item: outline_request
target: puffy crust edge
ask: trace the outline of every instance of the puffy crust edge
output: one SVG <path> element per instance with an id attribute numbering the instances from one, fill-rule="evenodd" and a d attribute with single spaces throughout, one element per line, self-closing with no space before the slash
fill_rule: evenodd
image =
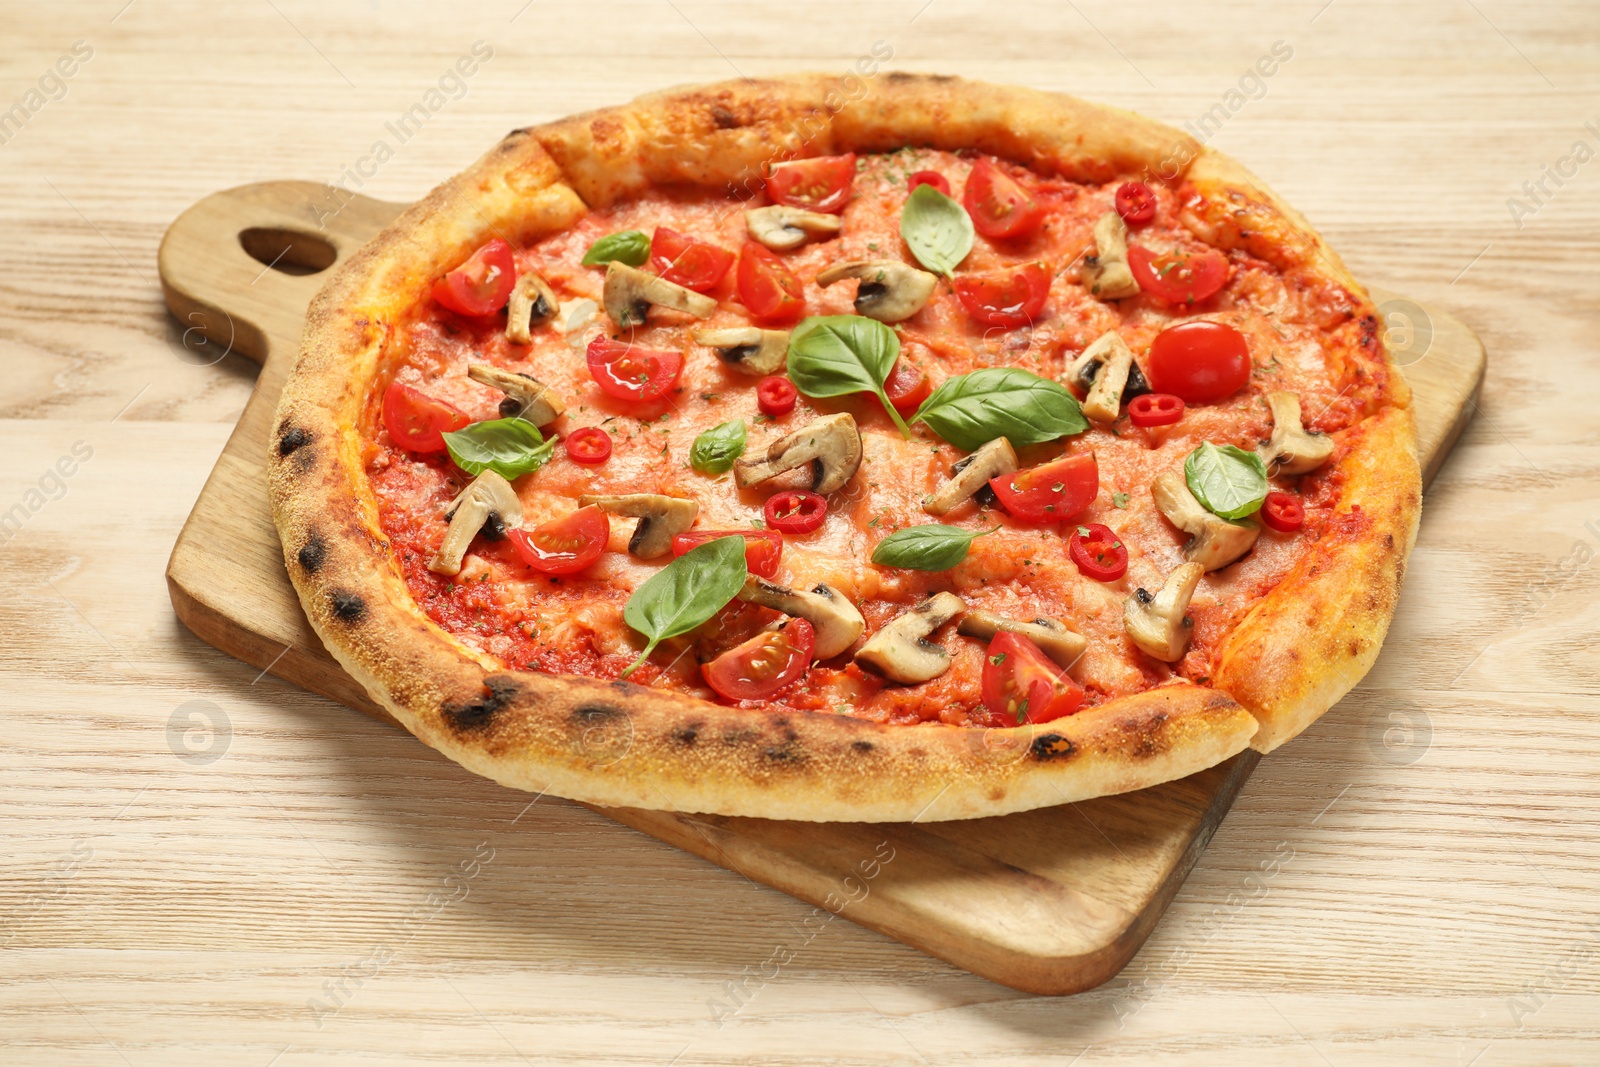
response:
<path id="1" fill-rule="evenodd" d="M 1352 430 L 1341 444 L 1342 456 L 1335 457 L 1344 480 L 1329 530 L 1300 557 L 1291 573 L 1249 611 L 1224 642 L 1213 681 L 1241 702 L 1262 724 L 1251 745 L 1265 754 L 1298 735 L 1340 700 L 1364 676 L 1378 656 L 1397 603 L 1409 551 L 1414 543 L 1421 512 L 1421 484 L 1412 411 L 1404 407 L 1389 407 Z"/>
<path id="2" fill-rule="evenodd" d="M 719 187 L 746 198 L 759 188 L 763 165 L 798 157 L 887 150 L 910 144 L 946 149 L 976 148 L 1061 177 L 1090 181 L 1131 173 L 1179 173 L 1177 162 L 1194 158 L 1201 148 L 1190 136 L 1139 115 L 1061 94 L 975 82 L 952 77 L 890 72 L 868 79 L 813 74 L 682 87 L 644 96 L 626 106 L 575 116 L 534 130 L 536 137 L 586 202 L 599 208 L 656 183 Z"/>
<path id="3" fill-rule="evenodd" d="M 385 341 L 439 273 L 494 231 L 517 244 L 566 227 L 588 210 L 651 183 L 738 184 L 766 159 L 915 143 L 977 147 L 1048 172 L 1085 180 L 1168 167 L 1176 149 L 1202 166 L 1226 167 L 1182 134 L 1135 115 L 1054 94 L 921 76 L 888 74 L 856 105 L 832 112 L 827 94 L 841 82 L 821 76 L 729 83 L 656 94 L 629 105 L 513 133 L 464 174 L 439 186 L 336 272 L 311 306 L 301 356 L 285 387 L 270 447 L 269 486 L 288 569 L 308 617 L 333 655 L 406 729 L 467 768 L 505 784 L 600 804 L 803 820 L 881 821 L 989 816 L 1147 787 L 1210 767 L 1247 747 L 1258 723 L 1228 692 L 1178 683 L 1117 700 L 1046 727 L 980 731 L 932 725 L 893 728 L 827 713 L 752 713 L 628 683 L 505 671 L 431 622 L 415 604 L 390 558 L 364 472 L 358 427 L 371 384 L 382 373 Z M 1270 707 L 1256 680 L 1239 671 L 1237 681 L 1256 709 Z M 803 134 L 783 124 L 820 116 L 825 124 Z M 1359 669 L 1365 671 L 1383 634 L 1379 625 Z"/>

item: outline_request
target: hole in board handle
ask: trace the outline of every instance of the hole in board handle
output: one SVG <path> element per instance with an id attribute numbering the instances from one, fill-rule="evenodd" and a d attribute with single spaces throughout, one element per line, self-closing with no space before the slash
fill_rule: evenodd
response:
<path id="1" fill-rule="evenodd" d="M 248 228 L 237 234 L 241 247 L 255 260 L 281 273 L 299 276 L 318 273 L 333 265 L 338 255 L 333 245 L 320 237 L 284 228 Z"/>

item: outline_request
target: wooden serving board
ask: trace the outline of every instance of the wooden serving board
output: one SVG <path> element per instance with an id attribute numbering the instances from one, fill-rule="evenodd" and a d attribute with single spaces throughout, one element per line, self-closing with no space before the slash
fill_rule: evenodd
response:
<path id="1" fill-rule="evenodd" d="M 996 982 L 1032 993 L 1065 994 L 1089 989 L 1114 976 L 1143 944 L 1260 757 L 1249 751 L 1203 773 L 1137 793 L 989 819 L 929 824 L 818 824 L 603 808 L 622 823 L 821 907 L 830 907 L 846 917 Z M 327 268 L 347 257 L 405 208 L 355 195 L 329 218 L 330 190 L 310 181 L 246 185 L 205 198 L 172 223 L 159 250 L 160 277 L 168 306 L 182 324 L 203 334 L 216 357 L 234 350 L 261 364 L 259 382 L 175 545 L 167 573 L 172 602 L 181 620 L 203 640 L 255 666 L 373 716 L 393 722 L 327 654 L 306 621 L 286 574 L 265 491 L 265 448 L 279 392 L 299 346 L 305 311 Z M 1469 417 L 1484 370 L 1484 349 L 1468 327 L 1448 315 L 1378 291 L 1415 392 L 1425 476 L 1431 478 Z"/>

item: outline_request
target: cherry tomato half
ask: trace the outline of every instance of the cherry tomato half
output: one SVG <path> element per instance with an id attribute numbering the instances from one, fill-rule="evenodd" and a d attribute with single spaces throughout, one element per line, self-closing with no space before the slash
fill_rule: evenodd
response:
<path id="1" fill-rule="evenodd" d="M 682 368 L 682 354 L 678 351 L 649 349 L 624 341 L 607 338 L 602 335 L 594 339 L 587 348 L 586 357 L 590 374 L 604 392 L 617 399 L 643 402 L 659 399 L 676 383 Z"/>
<path id="2" fill-rule="evenodd" d="M 776 203 L 824 213 L 839 213 L 850 199 L 856 170 L 856 156 L 852 153 L 839 156 L 823 157 L 787 162 L 774 166 L 766 184 L 768 195 Z"/>
<path id="3" fill-rule="evenodd" d="M 1095 456 L 1091 451 L 1067 456 L 1011 474 L 1001 475 L 990 480 L 989 484 L 1001 504 L 1012 517 L 1024 522 L 1051 523 L 1071 520 L 1091 504 L 1098 492 L 1098 469 Z"/>
<path id="4" fill-rule="evenodd" d="M 650 266 L 661 278 L 698 292 L 707 292 L 721 281 L 734 261 L 736 254 L 716 245 L 695 240 L 665 227 L 657 227 L 653 234 L 650 247 Z"/>
<path id="5" fill-rule="evenodd" d="M 1247 340 L 1240 331 L 1224 323 L 1199 320 L 1177 324 L 1162 331 L 1152 342 L 1148 362 L 1150 384 L 1155 391 L 1173 394 L 1187 403 L 1206 403 L 1226 398 L 1245 386 L 1250 379 L 1251 363 Z"/>
<path id="6" fill-rule="evenodd" d="M 1082 574 L 1097 581 L 1110 582 L 1121 578 L 1126 572 L 1128 564 L 1128 551 L 1118 536 L 1104 524 L 1090 524 L 1078 527 L 1069 540 L 1069 554 Z"/>
<path id="7" fill-rule="evenodd" d="M 1303 527 L 1306 516 L 1302 503 L 1294 495 L 1281 491 L 1271 491 L 1267 495 L 1260 510 L 1260 515 L 1265 524 L 1275 531 L 1287 533 L 1295 532 Z"/>
<path id="8" fill-rule="evenodd" d="M 674 557 L 680 556 L 701 545 L 727 536 L 741 536 L 745 538 L 746 563 L 749 573 L 770 579 L 777 574 L 783 547 L 782 535 L 776 531 L 696 530 L 674 536 L 671 546 Z"/>
<path id="9" fill-rule="evenodd" d="M 1197 252 L 1181 252 L 1159 255 L 1134 244 L 1128 248 L 1128 265 L 1141 289 L 1170 304 L 1192 305 L 1211 296 L 1221 289 L 1228 279 L 1229 269 L 1227 260 L 1221 253 L 1208 249 Z"/>
<path id="10" fill-rule="evenodd" d="M 1182 419 L 1186 406 L 1182 398 L 1169 393 L 1146 393 L 1136 397 L 1128 403 L 1128 412 L 1133 425 L 1141 427 L 1152 427 L 1174 424 Z"/>
<path id="11" fill-rule="evenodd" d="M 613 442 L 611 436 L 603 428 L 590 426 L 577 429 L 568 434 L 564 441 L 569 457 L 576 463 L 587 465 L 596 465 L 604 463 L 613 452 Z"/>
<path id="12" fill-rule="evenodd" d="M 929 185 L 948 197 L 951 192 L 951 187 L 947 179 L 942 173 L 932 170 L 922 170 L 909 175 L 907 189 L 908 193 L 913 191 L 921 185 Z"/>
<path id="13" fill-rule="evenodd" d="M 1057 664 L 1052 661 L 1029 638 L 1002 631 L 989 644 L 982 673 L 981 692 L 992 721 L 998 727 L 1016 727 L 1026 722 L 1038 724 L 1052 721 L 1077 711 L 1085 697 L 1082 687 Z"/>
<path id="14" fill-rule="evenodd" d="M 774 495 L 765 502 L 764 513 L 768 526 L 785 533 L 800 534 L 812 532 L 822 526 L 827 510 L 827 502 L 825 498 L 813 492 L 802 490 L 787 490 Z"/>
<path id="15" fill-rule="evenodd" d="M 1024 237 L 1033 233 L 1043 221 L 1045 213 L 1043 206 L 1021 183 L 986 158 L 980 158 L 969 173 L 962 198 L 977 231 L 986 237 L 1002 239 Z"/>
<path id="16" fill-rule="evenodd" d="M 787 377 L 772 375 L 762 378 L 757 385 L 757 399 L 759 411 L 769 416 L 777 417 L 792 411 L 796 405 L 798 393 L 796 387 Z"/>
<path id="17" fill-rule="evenodd" d="M 902 356 L 896 362 L 885 383 L 885 392 L 894 408 L 903 416 L 910 416 L 932 392 L 932 382 L 921 369 Z"/>
<path id="18" fill-rule="evenodd" d="M 805 312 L 804 290 L 799 280 L 776 254 L 754 241 L 747 241 L 740 252 L 736 278 L 739 298 L 755 318 L 774 324 L 796 322 Z"/>
<path id="19" fill-rule="evenodd" d="M 779 629 L 760 633 L 702 666 L 702 674 L 707 684 L 722 697 L 731 700 L 758 700 L 767 698 L 805 675 L 815 649 L 814 629 L 809 621 L 794 617 Z"/>
<path id="20" fill-rule="evenodd" d="M 1115 192 L 1114 201 L 1116 211 L 1129 226 L 1137 226 L 1147 223 L 1154 218 L 1157 210 L 1157 201 L 1154 193 L 1147 184 L 1141 181 L 1133 181 L 1122 184 Z"/>
<path id="21" fill-rule="evenodd" d="M 447 308 L 462 315 L 480 317 L 495 313 L 505 306 L 515 285 L 516 269 L 511 248 L 503 239 L 495 238 L 482 245 L 463 263 L 436 282 L 433 291 L 434 299 Z"/>
<path id="22" fill-rule="evenodd" d="M 959 301 L 973 319 L 984 325 L 1011 328 L 1033 325 L 1044 308 L 1050 285 L 1050 275 L 1039 263 L 1028 263 L 1017 267 L 954 277 L 954 291 Z"/>
<path id="23" fill-rule="evenodd" d="M 576 573 L 592 565 L 606 549 L 609 537 L 609 522 L 606 512 L 598 506 L 592 505 L 577 510 L 565 517 L 547 522 L 532 529 L 516 528 L 508 531 L 508 538 L 516 554 L 532 569 L 548 575 L 567 575 Z"/>
<path id="24" fill-rule="evenodd" d="M 384 425 L 390 436 L 400 447 L 414 452 L 425 453 L 443 451 L 446 447 L 441 433 L 458 431 L 471 423 L 471 419 L 466 414 L 447 402 L 432 397 L 410 386 L 395 382 L 387 388 L 382 405 L 382 414 Z"/>

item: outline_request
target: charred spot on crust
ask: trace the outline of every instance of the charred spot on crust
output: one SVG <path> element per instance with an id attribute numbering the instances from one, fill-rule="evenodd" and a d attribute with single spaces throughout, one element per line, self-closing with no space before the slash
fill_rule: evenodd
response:
<path id="1" fill-rule="evenodd" d="M 626 713 L 616 706 L 600 704 L 586 704 L 574 709 L 570 720 L 579 727 L 591 727 L 610 723 L 626 717 Z"/>
<path id="2" fill-rule="evenodd" d="M 851 748 L 855 751 L 864 753 L 873 752 L 875 747 L 870 741 L 862 740 L 857 740 L 852 743 Z"/>
<path id="3" fill-rule="evenodd" d="M 509 678 L 491 677 L 484 680 L 484 687 L 486 694 L 483 698 L 468 702 L 447 702 L 441 705 L 441 712 L 446 722 L 457 732 L 473 731 L 487 726 L 496 713 L 513 699 L 517 691 L 516 683 Z"/>
<path id="4" fill-rule="evenodd" d="M 1043 762 L 1069 757 L 1076 752 L 1076 747 L 1071 741 L 1056 733 L 1047 733 L 1035 738 L 1030 746 L 1030 751 L 1034 759 Z"/>
<path id="5" fill-rule="evenodd" d="M 702 724 L 697 722 L 680 728 L 672 734 L 673 739 L 680 744 L 687 746 L 692 746 L 697 742 L 699 729 Z"/>
<path id="6" fill-rule="evenodd" d="M 278 449 L 280 457 L 287 457 L 311 441 L 311 436 L 309 432 L 297 427 L 290 427 L 285 430 L 279 438 Z"/>
<path id="7" fill-rule="evenodd" d="M 720 104 L 713 104 L 710 108 L 710 116 L 717 129 L 726 129 L 737 128 L 740 124 L 736 115 L 726 107 Z"/>
<path id="8" fill-rule="evenodd" d="M 361 619 L 366 614 L 366 606 L 363 598 L 358 594 L 341 590 L 337 590 L 331 593 L 331 604 L 334 615 L 339 619 L 348 623 L 353 623 Z"/>
<path id="9" fill-rule="evenodd" d="M 319 534 L 312 533 L 297 554 L 297 559 L 302 569 L 310 574 L 316 573 L 325 561 L 326 553 L 326 544 Z"/>

